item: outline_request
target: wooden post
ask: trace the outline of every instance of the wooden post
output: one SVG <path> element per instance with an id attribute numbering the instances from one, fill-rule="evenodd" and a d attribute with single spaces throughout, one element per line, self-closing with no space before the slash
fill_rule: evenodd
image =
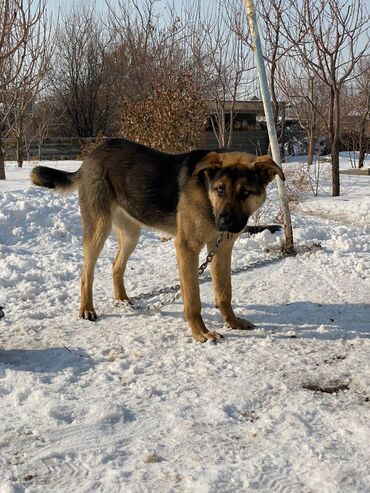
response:
<path id="1" fill-rule="evenodd" d="M 253 0 L 244 0 L 250 32 L 252 40 L 261 93 L 265 114 L 270 144 L 273 158 L 276 163 L 281 167 L 281 161 L 280 152 L 274 120 L 269 89 L 267 79 L 260 38 L 254 8 Z M 293 233 L 289 208 L 286 188 L 284 183 L 277 175 L 276 179 L 280 198 L 280 203 L 284 221 L 285 239 L 285 250 L 289 253 L 294 253 Z"/>

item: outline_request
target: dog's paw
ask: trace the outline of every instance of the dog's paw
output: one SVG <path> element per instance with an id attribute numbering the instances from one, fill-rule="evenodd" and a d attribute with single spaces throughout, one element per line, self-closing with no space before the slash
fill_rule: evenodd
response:
<path id="1" fill-rule="evenodd" d="M 80 310 L 80 318 L 91 321 L 95 321 L 98 318 L 96 313 L 94 309 L 90 310 Z"/>
<path id="2" fill-rule="evenodd" d="M 220 339 L 224 337 L 223 335 L 218 333 L 215 331 L 210 331 L 206 332 L 202 332 L 194 333 L 192 335 L 194 339 L 198 342 L 204 343 L 205 342 L 209 340 L 212 341 L 216 342 L 218 338 L 219 339 Z"/>
<path id="3" fill-rule="evenodd" d="M 252 330 L 257 328 L 253 323 L 245 319 L 237 318 L 231 322 L 227 322 L 227 324 L 231 329 L 242 330 Z"/>

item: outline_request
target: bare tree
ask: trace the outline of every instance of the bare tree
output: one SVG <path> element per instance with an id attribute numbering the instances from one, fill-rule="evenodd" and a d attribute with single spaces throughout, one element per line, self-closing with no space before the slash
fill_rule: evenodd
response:
<path id="1" fill-rule="evenodd" d="M 3 0 L 0 4 L 0 179 L 5 179 L 5 171 L 4 152 L 2 144 L 3 129 L 9 130 L 8 119 L 20 93 L 28 87 L 31 68 L 30 60 L 39 56 L 41 47 L 37 45 L 37 39 L 42 40 L 38 35 L 44 28 L 46 0 Z M 17 86 L 17 90 L 9 91 L 10 87 Z"/>
<path id="2" fill-rule="evenodd" d="M 10 100 L 10 109 L 7 122 L 8 134 L 14 138 L 16 145 L 16 151 L 18 166 L 22 167 L 23 162 L 25 155 L 27 135 L 29 134 L 29 127 L 32 126 L 32 114 L 37 103 L 38 96 L 44 88 L 46 75 L 48 70 L 53 50 L 53 43 L 51 39 L 51 31 L 45 12 L 38 24 L 32 27 L 26 49 L 25 56 L 25 62 L 17 72 L 16 77 L 8 84 L 6 102 Z"/>
<path id="3" fill-rule="evenodd" d="M 369 121 L 370 103 L 370 58 L 364 58 L 358 65 L 355 70 L 357 76 L 346 95 L 346 103 L 343 109 L 343 113 L 347 115 L 349 126 L 349 133 L 351 134 L 354 146 L 359 151 L 358 162 L 358 167 L 362 168 L 364 164 L 365 156 L 369 145 L 367 137 L 367 126 Z"/>
<path id="4" fill-rule="evenodd" d="M 52 79 L 54 100 L 57 105 L 55 109 L 56 113 L 62 113 L 65 121 L 65 131 L 81 137 L 92 137 L 105 128 L 108 110 L 108 93 L 109 89 L 105 84 L 105 56 L 109 40 L 103 24 L 99 19 L 92 4 L 85 3 L 73 7 L 68 13 L 62 13 L 56 42 L 57 47 L 53 62 L 53 75 Z"/>
<path id="5" fill-rule="evenodd" d="M 360 120 L 359 139 L 359 157 L 358 164 L 359 168 L 363 168 L 365 157 L 366 151 L 368 147 L 366 139 L 366 130 L 369 119 L 370 107 L 370 64 L 369 58 L 364 59 L 364 66 L 360 68 L 360 73 L 357 82 L 359 88 L 358 93 L 358 104 L 359 112 L 361 116 Z"/>
<path id="6" fill-rule="evenodd" d="M 311 72 L 323 82 L 327 88 L 329 95 L 328 115 L 327 119 L 331 144 L 332 178 L 332 195 L 337 197 L 340 193 L 339 166 L 339 150 L 341 123 L 340 106 L 341 94 L 344 86 L 354 75 L 354 69 L 364 56 L 369 46 L 369 40 L 365 40 L 366 32 L 369 28 L 369 18 L 365 5 L 362 1 L 357 2 L 332 0 L 289 0 L 289 8 L 286 13 L 285 20 L 283 19 L 286 37 L 293 46 L 292 53 L 303 61 L 303 64 L 310 67 Z"/>
<path id="7" fill-rule="evenodd" d="M 254 67 L 252 52 L 244 46 L 243 38 L 229 29 L 226 9 L 219 3 L 213 8 L 202 11 L 202 3 L 197 0 L 187 5 L 185 12 L 186 17 L 190 19 L 188 39 L 197 68 L 197 75 L 204 83 L 204 97 L 209 105 L 209 120 L 217 140 L 219 147 L 229 147 L 232 143 L 234 121 L 236 114 L 236 103 L 238 99 L 244 99 L 255 91 L 254 78 L 251 74 Z"/>
<path id="8" fill-rule="evenodd" d="M 62 129 L 62 120 L 63 114 L 56 114 L 55 111 L 56 104 L 52 95 L 48 93 L 46 89 L 43 93 L 39 95 L 36 102 L 32 105 L 32 109 L 26 121 L 26 127 L 24 135 L 25 145 L 27 153 L 27 159 L 30 159 L 29 150 L 33 142 L 37 142 L 38 146 L 37 156 L 40 161 L 42 157 L 42 146 L 44 143 L 46 138 L 51 134 L 55 135 L 60 133 Z"/>
<path id="9" fill-rule="evenodd" d="M 259 17 L 263 23 L 262 35 L 264 40 L 264 58 L 268 68 L 269 85 L 275 124 L 277 131 L 281 157 L 284 158 L 284 137 L 285 115 L 285 103 L 279 97 L 278 72 L 279 63 L 280 65 L 291 48 L 283 32 L 283 24 L 282 19 L 285 14 L 288 7 L 286 0 L 261 0 L 257 5 Z"/>
<path id="10" fill-rule="evenodd" d="M 298 121 L 301 128 L 304 129 L 307 135 L 307 143 L 308 165 L 312 164 L 314 160 L 314 154 L 318 139 L 327 132 L 325 109 L 328 103 L 326 95 L 325 87 L 321 80 L 314 76 L 308 65 L 299 65 L 296 59 L 286 56 L 279 65 L 277 72 L 277 83 L 287 102 L 290 110 Z"/>
<path id="11" fill-rule="evenodd" d="M 290 49 L 290 44 L 284 34 L 282 17 L 286 14 L 287 7 L 287 0 L 262 0 L 256 3 L 256 8 L 259 20 L 262 25 L 261 34 L 264 46 L 263 55 L 268 72 L 268 76 L 274 119 L 280 146 L 280 152 L 283 159 L 284 155 L 284 136 L 285 114 L 285 102 L 281 100 L 282 95 L 279 89 L 277 74 L 279 65 L 281 64 Z M 235 0 L 227 0 L 228 10 L 228 23 L 231 30 L 235 32 L 243 41 L 246 47 L 253 48 L 253 44 L 250 38 L 249 31 L 245 31 L 245 13 L 244 0 L 238 0 L 235 4 Z"/>
<path id="12" fill-rule="evenodd" d="M 168 38 L 177 49 L 174 41 L 179 29 L 176 20 L 172 19 L 170 29 L 165 21 L 161 30 L 159 26 L 161 19 L 155 8 L 156 0 L 118 0 L 117 4 L 109 5 L 109 29 L 113 39 L 112 48 L 109 54 L 109 68 L 108 72 L 109 82 L 116 100 L 116 106 L 120 107 L 122 103 L 128 100 L 134 100 L 150 90 L 155 72 L 155 65 L 161 63 L 164 57 L 164 47 L 168 48 Z M 170 57 L 172 52 L 167 53 Z M 120 76 L 116 77 L 118 72 Z"/>

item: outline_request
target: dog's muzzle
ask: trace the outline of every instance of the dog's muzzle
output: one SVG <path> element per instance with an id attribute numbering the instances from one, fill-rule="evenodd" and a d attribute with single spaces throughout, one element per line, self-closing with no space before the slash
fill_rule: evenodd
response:
<path id="1" fill-rule="evenodd" d="M 248 217 L 244 218 L 236 217 L 229 213 L 223 213 L 218 217 L 216 221 L 216 225 L 218 230 L 232 233 L 240 233 L 243 229 L 247 223 Z"/>

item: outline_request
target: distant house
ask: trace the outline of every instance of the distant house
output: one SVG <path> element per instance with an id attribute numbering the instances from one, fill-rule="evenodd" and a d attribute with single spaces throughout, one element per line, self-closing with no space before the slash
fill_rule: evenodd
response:
<path id="1" fill-rule="evenodd" d="M 345 114 L 344 110 L 341 115 L 340 130 L 341 131 L 339 149 L 341 150 L 358 150 L 362 144 L 366 152 L 370 152 L 370 112 L 365 115 L 355 109 L 353 109 Z M 287 105 L 285 113 L 284 134 L 284 140 L 288 154 L 292 154 L 292 147 L 296 146 L 297 142 L 307 147 L 307 132 L 301 127 L 300 122 L 293 107 Z M 321 128 L 321 133 L 315 143 L 317 151 L 322 155 L 330 154 L 330 139 L 327 128 L 322 123 Z M 301 118 L 301 122 L 305 125 L 306 121 Z M 307 153 L 307 148 L 301 153 Z"/>
<path id="2" fill-rule="evenodd" d="M 370 138 L 370 106 L 365 116 L 361 111 L 354 109 L 342 117 L 342 130 L 345 132 L 350 132 L 354 130 L 359 131 L 363 125 L 363 129 L 366 136 Z"/>
<path id="3" fill-rule="evenodd" d="M 341 146 L 341 150 L 349 150 L 354 149 L 359 150 L 362 145 L 364 152 L 369 153 L 370 151 L 370 111 L 368 111 L 366 115 L 354 109 L 347 114 L 343 119 L 342 123 Z"/>
<path id="4" fill-rule="evenodd" d="M 268 148 L 269 141 L 268 134 L 264 120 L 264 112 L 262 100 L 254 99 L 249 101 L 235 101 L 233 110 L 234 116 L 231 149 L 241 151 L 252 153 L 266 153 Z M 211 105 L 210 108 L 210 115 L 207 121 L 200 143 L 199 147 L 210 148 L 218 148 L 219 146 L 212 123 L 212 118 L 214 123 L 217 121 L 216 113 L 217 113 L 216 107 Z M 230 123 L 230 117 L 232 106 L 232 102 L 227 102 L 224 106 L 226 126 L 228 127 Z"/>

